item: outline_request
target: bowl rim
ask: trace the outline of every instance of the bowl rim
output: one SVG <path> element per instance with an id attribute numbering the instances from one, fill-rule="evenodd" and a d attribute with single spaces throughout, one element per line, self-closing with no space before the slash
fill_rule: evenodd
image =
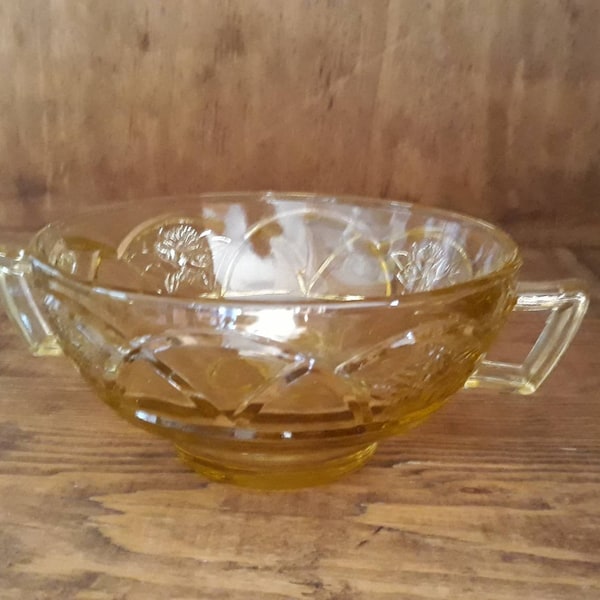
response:
<path id="1" fill-rule="evenodd" d="M 171 304 L 197 309 L 201 307 L 260 308 L 325 308 L 329 309 L 404 306 L 416 303 L 446 300 L 451 297 L 465 295 L 503 278 L 517 273 L 522 264 L 519 246 L 507 232 L 488 221 L 452 210 L 405 201 L 360 195 L 268 190 L 250 191 L 226 191 L 161 195 L 116 202 L 103 203 L 49 223 L 35 234 L 28 245 L 30 249 L 47 231 L 56 230 L 85 218 L 112 210 L 130 209 L 141 203 L 202 199 L 227 200 L 234 202 L 246 199 L 261 201 L 269 197 L 281 200 L 308 200 L 369 207 L 409 209 L 412 213 L 420 213 L 463 222 L 487 231 L 507 249 L 507 258 L 501 266 L 484 275 L 472 278 L 467 281 L 425 291 L 413 292 L 392 296 L 375 296 L 364 298 L 351 298 L 347 300 L 316 298 L 255 297 L 189 298 L 100 286 L 75 279 L 69 276 L 28 250 L 27 255 L 35 267 L 54 279 L 64 282 L 74 290 L 106 296 L 121 300 L 139 300 Z"/>

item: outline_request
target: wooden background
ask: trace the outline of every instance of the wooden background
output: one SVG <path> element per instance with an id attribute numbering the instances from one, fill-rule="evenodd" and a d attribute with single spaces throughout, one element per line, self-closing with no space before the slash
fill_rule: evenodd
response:
<path id="1" fill-rule="evenodd" d="M 192 191 L 271 188 L 347 192 L 403 198 L 450 207 L 488 218 L 509 228 L 521 242 L 600 245 L 600 3 L 596 0 L 321 0 L 87 0 L 3 0 L 0 4 L 0 223 L 3 228 L 36 228 L 59 210 L 72 210 L 82 204 Z"/>

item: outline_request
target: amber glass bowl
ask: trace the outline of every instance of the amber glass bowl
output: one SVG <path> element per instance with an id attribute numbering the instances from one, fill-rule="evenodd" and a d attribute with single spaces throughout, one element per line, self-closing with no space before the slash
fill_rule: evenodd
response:
<path id="1" fill-rule="evenodd" d="M 0 291 L 8 311 L 36 355 L 67 354 L 100 397 L 125 419 L 173 441 L 181 457 L 195 470 L 212 479 L 260 488 L 288 488 L 327 482 L 362 465 L 374 451 L 378 441 L 420 423 L 462 387 L 484 387 L 527 394 L 533 392 L 552 369 L 577 330 L 588 303 L 580 281 L 516 284 L 520 261 L 517 245 L 502 231 L 482 221 L 444 211 L 393 201 L 283 193 L 249 193 L 190 196 L 114 205 L 46 227 L 34 237 L 28 248 L 0 252 Z M 493 363 L 484 357 L 511 310 L 547 310 L 550 317 L 524 364 Z"/>

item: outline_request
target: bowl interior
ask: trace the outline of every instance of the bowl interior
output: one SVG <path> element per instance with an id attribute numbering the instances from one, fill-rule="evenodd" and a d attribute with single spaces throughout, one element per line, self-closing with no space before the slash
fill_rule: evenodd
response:
<path id="1" fill-rule="evenodd" d="M 316 300 L 354 300 L 392 297 L 447 288 L 491 275 L 518 262 L 517 247 L 503 232 L 481 221 L 440 210 L 390 201 L 272 193 L 250 193 L 156 199 L 142 203 L 113 205 L 46 228 L 34 240 L 33 255 L 72 279 L 110 289 L 192 299 Z"/>

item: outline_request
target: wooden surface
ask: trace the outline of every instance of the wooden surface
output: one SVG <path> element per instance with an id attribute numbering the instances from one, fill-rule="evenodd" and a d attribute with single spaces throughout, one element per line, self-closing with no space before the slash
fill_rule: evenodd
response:
<path id="1" fill-rule="evenodd" d="M 362 470 L 333 485 L 290 493 L 258 493 L 203 481 L 178 462 L 169 444 L 121 421 L 89 391 L 65 359 L 31 359 L 4 316 L 0 316 L 0 597 L 4 600 L 291 600 L 515 600 L 597 600 L 600 596 L 600 340 L 600 256 L 597 250 L 524 248 L 526 278 L 585 276 L 594 296 L 591 311 L 572 346 L 548 383 L 532 398 L 464 391 L 419 429 L 382 444 L 374 459 Z M 495 354 L 512 358 L 524 355 L 540 324 L 530 315 L 519 315 L 526 318 L 508 329 Z"/>
<path id="2" fill-rule="evenodd" d="M 595 227 L 600 221 L 600 7 L 598 0 L 536 0 L 496 2 L 477 0 L 277 0 L 102 0 L 2 0 L 0 12 L 0 197 L 15 198 L 0 223 L 40 225 L 51 194 L 71 208 L 98 201 L 217 189 L 302 189 L 399 197 L 450 207 L 492 219 L 512 230 L 522 243 L 563 244 L 567 240 L 598 247 L 600 240 Z"/>

